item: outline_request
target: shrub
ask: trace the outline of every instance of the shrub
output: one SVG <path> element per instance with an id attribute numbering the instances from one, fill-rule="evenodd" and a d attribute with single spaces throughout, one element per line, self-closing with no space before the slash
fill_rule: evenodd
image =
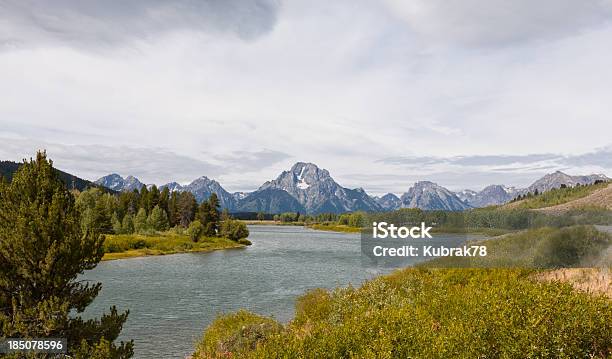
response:
<path id="1" fill-rule="evenodd" d="M 220 230 L 220 236 L 236 241 L 240 239 L 248 237 L 249 233 L 247 226 L 243 222 L 236 220 L 231 219 L 227 219 L 221 223 Z"/>
<path id="2" fill-rule="evenodd" d="M 192 221 L 187 230 L 187 234 L 193 242 L 197 242 L 203 234 L 204 228 L 200 221 L 196 220 Z"/>
<path id="3" fill-rule="evenodd" d="M 219 316 L 207 329 L 206 333 L 202 339 L 197 345 L 193 358 L 208 358 L 221 356 L 228 357 L 232 357 L 247 352 L 256 348 L 257 344 L 274 334 L 280 333 L 282 326 L 270 318 L 259 316 L 242 310 L 232 314 Z"/>
<path id="4" fill-rule="evenodd" d="M 247 245 L 247 246 L 252 245 L 252 242 L 245 238 L 242 238 L 238 240 L 239 245 L 240 244 Z"/>
<path id="5" fill-rule="evenodd" d="M 298 358 L 307 357 L 346 358 L 564 358 L 605 358 L 611 354 L 612 332 L 612 312 L 607 298 L 573 291 L 569 285 L 558 283 L 540 283 L 531 279 L 532 271 L 503 269 L 420 269 L 410 268 L 367 282 L 359 289 L 343 288 L 328 292 L 319 289 L 309 293 L 298 300 L 296 318 L 282 330 L 265 335 L 238 348 L 227 345 L 237 342 L 237 335 L 259 316 L 241 311 L 217 321 L 208 329 L 199 347 L 205 347 L 207 357 L 214 357 L 232 350 L 236 357 L 259 358 Z"/>

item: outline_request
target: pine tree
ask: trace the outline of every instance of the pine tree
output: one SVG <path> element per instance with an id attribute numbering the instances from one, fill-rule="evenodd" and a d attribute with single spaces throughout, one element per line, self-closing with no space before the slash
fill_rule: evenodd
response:
<path id="1" fill-rule="evenodd" d="M 84 320 L 80 315 L 95 298 L 101 289 L 101 283 L 91 284 L 76 280 L 78 275 L 95 267 L 103 256 L 104 236 L 99 234 L 96 227 L 81 227 L 79 211 L 76 207 L 73 195 L 65 188 L 44 152 L 39 152 L 36 159 L 25 163 L 17 170 L 10 184 L 0 183 L 0 337 L 64 337 L 68 339 L 68 354 L 74 358 L 130 358 L 133 354 L 133 342 L 114 344 L 129 313 L 119 314 L 115 307 L 99 319 Z"/>
<path id="2" fill-rule="evenodd" d="M 150 228 L 157 231 L 164 231 L 168 230 L 169 226 L 168 219 L 165 211 L 162 210 L 159 206 L 155 206 L 152 211 L 148 219 L 148 223 Z"/>
<path id="3" fill-rule="evenodd" d="M 175 191 L 170 194 L 170 198 L 168 202 L 168 211 L 167 211 L 170 224 L 171 227 L 173 227 L 178 224 L 179 224 L 180 221 L 178 213 L 178 193 Z"/>
<path id="4" fill-rule="evenodd" d="M 210 221 L 211 220 L 210 215 L 210 208 L 209 203 L 208 201 L 204 201 L 199 205 L 197 213 L 197 219 L 200 221 L 204 228 L 205 228 Z"/>
<path id="5" fill-rule="evenodd" d="M 111 220 L 113 231 L 116 234 L 121 234 L 122 232 L 122 225 L 118 218 L 117 212 L 113 212 L 111 219 Z"/>
<path id="6" fill-rule="evenodd" d="M 122 233 L 127 234 L 133 234 L 135 230 L 134 227 L 133 216 L 129 213 L 124 216 L 124 217 L 122 221 Z"/>
<path id="7" fill-rule="evenodd" d="M 220 204 L 217 195 L 213 192 L 208 199 L 209 215 L 209 222 L 205 226 L 205 235 L 211 237 L 216 236 L 218 232 L 219 225 L 220 209 Z"/>
<path id="8" fill-rule="evenodd" d="M 164 187 L 160 194 L 159 205 L 161 209 L 165 211 L 168 216 L 169 216 L 169 211 L 168 204 L 169 206 L 170 195 L 168 187 Z"/>
<path id="9" fill-rule="evenodd" d="M 148 229 L 147 218 L 146 210 L 144 208 L 140 208 L 138 212 L 133 221 L 134 225 L 134 231 L 137 233 L 142 233 L 146 231 Z"/>
<path id="10" fill-rule="evenodd" d="M 149 192 L 146 186 L 142 186 L 141 190 L 140 191 L 140 199 L 139 208 L 144 208 L 146 213 L 146 214 L 150 213 L 151 208 L 150 203 L 151 205 L 150 199 Z"/>
<path id="11" fill-rule="evenodd" d="M 178 223 L 185 228 L 194 220 L 197 208 L 197 203 L 195 198 L 193 194 L 189 192 L 181 192 L 178 196 L 177 207 Z"/>
<path id="12" fill-rule="evenodd" d="M 160 201 L 160 193 L 156 185 L 154 184 L 153 184 L 149 192 L 149 205 L 151 209 L 158 205 Z"/>

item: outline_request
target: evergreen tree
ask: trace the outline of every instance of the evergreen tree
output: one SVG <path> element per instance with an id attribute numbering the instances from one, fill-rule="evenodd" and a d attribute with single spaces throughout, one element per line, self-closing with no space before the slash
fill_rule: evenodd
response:
<path id="1" fill-rule="evenodd" d="M 210 216 L 211 212 L 209 203 L 208 201 L 204 201 L 199 205 L 197 213 L 197 218 L 205 229 L 204 231 L 207 232 L 206 229 L 207 225 L 209 224 L 211 220 Z"/>
<path id="2" fill-rule="evenodd" d="M 208 199 L 209 215 L 209 220 L 205 227 L 205 235 L 211 237 L 216 236 L 218 232 L 220 212 L 220 204 L 216 193 L 212 193 Z"/>
<path id="3" fill-rule="evenodd" d="M 134 231 L 137 233 L 142 233 L 146 231 L 148 229 L 147 218 L 146 210 L 144 208 L 140 208 L 138 212 L 133 221 L 134 225 Z"/>
<path id="4" fill-rule="evenodd" d="M 186 228 L 190 223 L 194 220 L 197 208 L 197 203 L 195 198 L 193 194 L 189 192 L 182 192 L 178 195 L 177 206 L 178 219 L 177 223 Z"/>
<path id="5" fill-rule="evenodd" d="M 152 211 L 148 219 L 148 223 L 150 228 L 157 231 L 164 231 L 168 230 L 169 226 L 168 218 L 167 217 L 166 212 L 162 210 L 159 206 L 155 206 Z"/>
<path id="6" fill-rule="evenodd" d="M 116 234 L 120 234 L 123 232 L 122 227 L 122 225 L 118 218 L 117 212 L 113 212 L 113 216 L 112 214 L 111 220 L 113 231 Z"/>
<path id="7" fill-rule="evenodd" d="M 178 193 L 175 191 L 170 194 L 170 198 L 168 204 L 168 211 L 167 211 L 170 224 L 171 228 L 178 224 L 180 223 L 180 221 L 178 209 Z"/>
<path id="8" fill-rule="evenodd" d="M 142 187 L 140 191 L 140 199 L 139 208 L 144 208 L 146 213 L 146 214 L 150 213 L 151 208 L 150 204 L 151 204 L 149 193 L 149 192 L 146 186 L 142 186 Z"/>
<path id="9" fill-rule="evenodd" d="M 232 218 L 230 214 L 228 209 L 226 208 L 225 207 L 222 211 L 220 218 L 221 222 L 222 221 Z"/>
<path id="10" fill-rule="evenodd" d="M 261 221 L 265 220 L 265 216 L 264 212 L 261 212 L 261 211 L 257 213 L 257 220 Z"/>
<path id="11" fill-rule="evenodd" d="M 153 184 L 149 192 L 149 205 L 152 210 L 155 206 L 159 205 L 160 199 L 160 193 L 156 185 L 154 184 Z"/>
<path id="12" fill-rule="evenodd" d="M 159 205 L 161 209 L 165 211 L 168 216 L 169 216 L 169 211 L 168 204 L 169 206 L 170 195 L 168 187 L 164 187 L 160 194 Z"/>
<path id="13" fill-rule="evenodd" d="M 122 224 L 122 233 L 127 234 L 133 234 L 135 231 L 134 227 L 133 216 L 132 215 L 128 213 L 123 217 Z"/>
<path id="14" fill-rule="evenodd" d="M 80 216 L 72 194 L 65 188 L 44 152 L 38 152 L 36 159 L 25 163 L 17 170 L 10 184 L 0 183 L 0 337 L 34 338 L 39 337 L 64 337 L 68 339 L 67 353 L 74 358 L 130 358 L 133 354 L 133 342 L 114 344 L 129 313 L 119 314 L 115 307 L 99 319 L 84 320 L 80 315 L 95 298 L 101 289 L 101 283 L 90 284 L 77 280 L 78 275 L 95 267 L 103 256 L 104 236 L 99 234 L 95 226 L 80 227 Z M 41 355 L 42 358 L 49 358 L 53 355 Z"/>

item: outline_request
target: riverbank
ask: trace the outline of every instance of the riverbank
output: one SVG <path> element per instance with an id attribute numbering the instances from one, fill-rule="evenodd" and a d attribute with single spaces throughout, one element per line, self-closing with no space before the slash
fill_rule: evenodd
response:
<path id="1" fill-rule="evenodd" d="M 198 252 L 207 252 L 216 250 L 245 248 L 245 245 L 239 243 L 225 238 L 211 237 L 204 237 L 195 242 L 185 235 L 166 233 L 151 235 L 141 235 L 137 234 L 125 235 L 107 235 L 105 242 L 105 253 L 102 259 L 104 261 L 147 256 L 166 255 L 181 253 Z"/>
<path id="2" fill-rule="evenodd" d="M 348 351 L 359 357 L 374 353 L 386 353 L 390 357 L 478 357 L 494 353 L 498 356 L 527 356 L 540 357 L 552 352 L 564 352 L 570 357 L 606 357 L 610 355 L 612 313 L 609 309 L 609 273 L 607 269 L 581 269 L 541 270 L 565 266 L 574 267 L 593 261 L 606 252 L 611 240 L 610 235 L 590 226 L 573 226 L 561 228 L 536 228 L 500 236 L 488 243 L 488 256 L 482 259 L 443 257 L 372 279 L 359 287 L 340 287 L 333 290 L 314 289 L 297 299 L 294 319 L 287 324 L 246 311 L 220 316 L 207 329 L 193 357 L 199 359 L 230 353 L 236 357 L 255 358 L 264 357 L 341 356 Z"/>
<path id="3" fill-rule="evenodd" d="M 510 233 L 515 232 L 511 230 L 495 228 L 465 228 L 443 227 L 431 229 L 431 233 L 448 234 L 480 234 L 493 237 Z M 306 225 L 305 227 L 317 230 L 328 231 L 343 233 L 360 233 L 363 229 L 363 228 L 337 224 L 333 223 L 322 223 L 318 224 L 314 224 Z"/>
<path id="4" fill-rule="evenodd" d="M 359 233 L 362 229 L 358 227 L 353 227 L 345 225 L 341 225 L 333 223 L 321 223 L 317 224 L 306 225 L 305 227 L 317 230 L 330 231 L 334 232 L 347 233 Z"/>
<path id="5" fill-rule="evenodd" d="M 610 353 L 612 313 L 609 309 L 609 299 L 572 290 L 565 284 L 535 281 L 532 277 L 532 271 L 516 269 L 432 269 L 410 268 L 376 278 L 357 288 L 340 288 L 330 291 L 320 289 L 312 290 L 297 300 L 295 318 L 286 326 L 270 318 L 243 311 L 218 317 L 197 345 L 194 358 L 207 358 L 229 353 L 233 356 L 246 358 L 323 356 L 340 357 L 349 352 L 356 357 L 367 357 L 374 353 L 387 357 L 421 357 L 434 358 L 457 357 L 480 357 L 493 354 L 502 357 L 544 357 L 551 353 L 565 353 L 569 357 L 607 357 Z"/>

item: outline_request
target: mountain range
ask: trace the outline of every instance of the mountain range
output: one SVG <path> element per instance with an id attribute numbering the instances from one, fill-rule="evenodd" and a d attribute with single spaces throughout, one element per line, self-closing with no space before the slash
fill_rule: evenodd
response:
<path id="1" fill-rule="evenodd" d="M 68 189 L 82 191 L 94 187 L 100 187 L 100 186 L 88 180 L 83 179 L 69 173 L 56 169 L 55 170 L 58 176 Z M 2 177 L 8 181 L 12 180 L 13 175 L 22 164 L 17 162 L 9 161 L 0 161 L 0 177 Z M 107 186 L 102 186 L 104 190 L 110 192 L 115 192 Z"/>
<path id="2" fill-rule="evenodd" d="M 420 208 L 426 210 L 449 210 L 458 211 L 472 208 L 503 204 L 522 194 L 535 191 L 542 192 L 565 185 L 570 186 L 589 184 L 599 180 L 606 181 L 611 180 L 603 175 L 571 176 L 559 171 L 543 176 L 527 188 L 519 189 L 502 185 L 490 185 L 479 191 L 468 190 L 453 192 L 435 183 L 428 181 L 421 181 L 416 183 L 400 196 L 390 193 L 380 197 L 369 196 L 362 188 L 346 188 L 337 183 L 326 169 L 321 169 L 312 163 L 298 162 L 287 171 L 283 171 L 277 178 L 266 182 L 253 192 L 240 192 L 230 193 L 223 188 L 220 183 L 205 176 L 200 177 L 185 186 L 175 182 L 160 185 L 160 189 L 166 187 L 171 191 L 187 191 L 193 193 L 198 202 L 205 200 L 213 193 L 217 193 L 221 206 L 233 212 L 261 212 L 271 213 L 294 212 L 313 214 L 330 212 L 339 213 L 357 211 L 387 211 L 402 208 Z M 94 183 L 118 191 L 132 191 L 145 185 L 133 176 L 122 177 L 117 174 L 110 174 L 99 179 Z"/>

